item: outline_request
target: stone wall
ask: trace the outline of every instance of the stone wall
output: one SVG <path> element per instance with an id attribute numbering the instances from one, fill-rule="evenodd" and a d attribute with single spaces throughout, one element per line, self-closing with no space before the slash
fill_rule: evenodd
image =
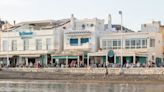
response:
<path id="1" fill-rule="evenodd" d="M 56 73 L 71 74 L 104 74 L 108 73 L 110 76 L 110 74 L 113 75 L 117 75 L 121 73 L 127 74 L 128 75 L 132 74 L 133 75 L 137 74 L 138 75 L 143 75 L 141 74 L 145 75 L 158 74 L 164 74 L 164 68 L 122 68 L 124 69 L 116 68 L 107 68 L 109 69 L 103 68 L 3 68 L 2 71 L 9 71 L 24 72 L 45 72 Z"/>

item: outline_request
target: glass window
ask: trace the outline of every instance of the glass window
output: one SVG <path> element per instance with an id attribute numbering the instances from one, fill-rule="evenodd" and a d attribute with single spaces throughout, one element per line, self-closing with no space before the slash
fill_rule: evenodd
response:
<path id="1" fill-rule="evenodd" d="M 104 39 L 102 42 L 102 49 L 106 49 L 106 41 Z"/>
<path id="2" fill-rule="evenodd" d="M 130 40 L 126 40 L 125 43 L 125 48 L 128 49 L 130 48 Z"/>
<path id="3" fill-rule="evenodd" d="M 132 39 L 131 42 L 131 48 L 134 49 L 135 47 L 135 39 Z"/>
<path id="4" fill-rule="evenodd" d="M 42 40 L 40 39 L 36 39 L 36 50 L 42 50 Z"/>
<path id="5" fill-rule="evenodd" d="M 155 47 L 155 39 L 150 39 L 150 47 Z"/>
<path id="6" fill-rule="evenodd" d="M 117 40 L 113 40 L 113 49 L 117 49 Z"/>
<path id="7" fill-rule="evenodd" d="M 136 42 L 137 48 L 141 48 L 141 40 L 140 39 L 136 39 Z"/>
<path id="8" fill-rule="evenodd" d="M 17 41 L 16 40 L 12 40 L 12 51 L 18 50 L 17 49 Z"/>
<path id="9" fill-rule="evenodd" d="M 107 49 L 113 49 L 113 45 L 112 40 L 108 40 L 107 43 Z"/>
<path id="10" fill-rule="evenodd" d="M 78 39 L 76 38 L 71 38 L 70 41 L 70 45 L 73 46 L 78 46 Z"/>
<path id="11" fill-rule="evenodd" d="M 89 38 L 81 38 L 81 44 L 88 43 L 89 42 Z"/>
<path id="12" fill-rule="evenodd" d="M 51 49 L 51 38 L 47 38 L 46 41 L 46 49 L 49 50 Z"/>
<path id="13" fill-rule="evenodd" d="M 8 45 L 7 40 L 3 40 L 3 51 L 7 51 L 8 49 Z"/>
<path id="14" fill-rule="evenodd" d="M 22 40 L 24 41 L 24 50 L 29 50 L 29 40 L 27 39 Z"/>
<path id="15" fill-rule="evenodd" d="M 142 39 L 142 48 L 147 48 L 147 39 Z"/>
<path id="16" fill-rule="evenodd" d="M 117 45 L 119 46 L 116 48 L 121 49 L 121 40 L 116 41 L 119 43 Z"/>

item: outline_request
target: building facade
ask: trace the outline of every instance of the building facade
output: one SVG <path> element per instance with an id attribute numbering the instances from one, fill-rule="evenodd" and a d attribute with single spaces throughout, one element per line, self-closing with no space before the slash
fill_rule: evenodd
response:
<path id="1" fill-rule="evenodd" d="M 162 36 L 160 33 L 154 32 L 135 32 L 131 33 L 103 33 L 100 38 L 100 46 L 101 50 L 99 52 L 93 53 L 89 53 L 88 56 L 88 64 L 96 63 L 98 62 L 102 64 L 115 63 L 120 63 L 121 56 L 123 56 L 123 64 L 130 63 L 137 64 L 135 63 L 139 62 L 142 64 L 147 64 L 148 62 L 161 63 L 162 61 L 163 56 L 162 47 Z M 121 37 L 122 34 L 122 39 Z M 122 52 L 121 50 L 122 47 Z M 92 62 L 93 61 L 95 62 Z"/>
<path id="2" fill-rule="evenodd" d="M 77 19 L 72 15 L 70 19 L 70 27 L 65 29 L 63 34 L 64 34 L 63 51 L 60 53 L 54 55 L 53 58 L 55 59 L 56 63 L 61 62 L 65 65 L 68 66 L 73 62 L 71 61 L 75 61 L 76 65 L 79 67 L 81 62 L 85 63 L 85 61 L 87 61 L 84 54 L 86 53 L 84 52 L 96 52 L 99 47 L 99 42 L 98 38 L 99 34 L 98 35 L 99 31 L 103 31 L 104 29 L 104 20 L 101 20 L 96 18 L 92 19 L 85 19 L 81 20 Z"/>
<path id="3" fill-rule="evenodd" d="M 163 28 L 160 24 L 160 22 L 155 22 L 155 21 L 151 24 L 144 24 L 140 27 L 142 31 L 138 32 L 134 32 L 131 30 L 123 27 L 123 33 L 120 31 L 121 27 L 120 25 L 112 25 L 111 15 L 108 16 L 108 24 L 104 24 L 104 20 L 95 18 L 91 19 L 76 19 L 73 14 L 71 17 L 72 18 L 60 20 L 50 20 L 36 21 L 22 22 L 13 26 L 10 30 L 0 32 L 0 62 L 7 65 L 12 66 L 33 66 L 38 63 L 42 65 L 42 66 L 50 64 L 56 67 L 78 67 L 90 65 L 95 64 L 106 65 L 110 63 L 117 64 L 121 63 L 121 56 L 123 56 L 123 64 L 130 63 L 136 64 L 138 61 L 142 64 L 146 64 L 149 62 L 153 62 L 157 64 L 163 61 L 163 46 L 164 41 L 162 37 L 164 33 Z"/>
<path id="4" fill-rule="evenodd" d="M 34 21 L 32 22 L 27 22 L 18 24 L 14 30 L 7 32 L 1 32 L 1 47 L 0 51 L 1 62 L 2 62 L 7 65 L 13 66 L 20 65 L 24 65 L 29 66 L 31 63 L 31 66 L 35 64 L 37 62 L 41 64 L 43 67 L 43 65 L 47 65 L 51 61 L 47 58 L 51 55 L 48 55 L 55 52 L 60 52 L 62 49 L 62 43 L 60 43 L 60 40 L 62 40 L 62 36 L 61 38 L 62 32 L 58 30 L 55 30 L 51 24 L 53 21 Z M 8 61 L 7 58 L 9 58 L 9 62 L 5 62 Z"/>

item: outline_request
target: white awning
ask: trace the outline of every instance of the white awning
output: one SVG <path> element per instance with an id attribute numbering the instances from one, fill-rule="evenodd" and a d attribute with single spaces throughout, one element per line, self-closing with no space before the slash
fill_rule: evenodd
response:
<path id="1" fill-rule="evenodd" d="M 94 53 L 88 53 L 89 56 L 106 56 L 106 52 L 96 52 Z"/>
<path id="2" fill-rule="evenodd" d="M 0 58 L 7 58 L 7 55 L 0 55 Z M 12 57 L 12 55 L 8 55 L 8 57 Z"/>
<path id="3" fill-rule="evenodd" d="M 19 55 L 19 57 L 40 57 L 40 55 Z"/>

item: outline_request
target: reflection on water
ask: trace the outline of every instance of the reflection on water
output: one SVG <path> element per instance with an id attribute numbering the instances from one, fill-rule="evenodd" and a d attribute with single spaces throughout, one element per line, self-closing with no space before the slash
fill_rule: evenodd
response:
<path id="1" fill-rule="evenodd" d="M 164 84 L 117 84 L 111 83 L 113 84 L 107 83 L 73 83 L 67 82 L 45 81 L 47 80 L 42 81 L 30 80 L 32 81 L 26 80 L 22 81 L 24 80 L 15 81 L 17 80 L 12 81 L 0 80 L 0 92 L 164 92 Z"/>

